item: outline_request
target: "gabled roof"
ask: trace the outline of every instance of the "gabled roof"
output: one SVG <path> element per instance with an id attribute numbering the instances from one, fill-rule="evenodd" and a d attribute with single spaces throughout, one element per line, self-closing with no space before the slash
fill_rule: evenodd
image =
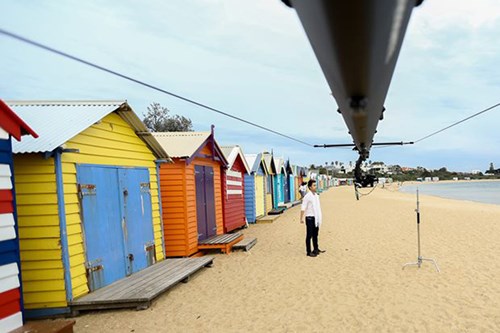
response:
<path id="1" fill-rule="evenodd" d="M 171 158 L 184 158 L 189 160 L 195 157 L 195 154 L 207 143 L 212 140 L 213 140 L 215 151 L 214 153 L 220 157 L 223 165 L 227 165 L 227 161 L 220 147 L 215 140 L 211 132 L 153 132 L 152 134 L 159 143 L 168 153 Z"/>
<path id="2" fill-rule="evenodd" d="M 286 175 L 286 170 L 284 165 L 284 161 L 283 158 L 273 157 L 274 160 L 276 165 L 277 174 L 281 174 L 282 173 Z"/>
<path id="3" fill-rule="evenodd" d="M 129 105 L 123 100 L 111 101 L 6 101 L 11 108 L 36 129 L 39 135 L 38 139 L 31 138 L 18 142 L 13 142 L 13 153 L 36 153 L 51 152 L 72 138 L 85 130 L 111 113 L 115 112 L 127 122 L 158 158 L 168 159 L 167 153 L 154 138 L 143 123 Z"/>
<path id="4" fill-rule="evenodd" d="M 288 159 L 285 163 L 285 167 L 286 173 L 290 175 L 290 174 L 294 174 L 294 171 L 291 164 L 289 160 Z"/>
<path id="5" fill-rule="evenodd" d="M 268 174 L 267 168 L 264 161 L 263 162 L 262 153 L 258 153 L 260 154 L 245 154 L 245 157 L 249 166 L 251 174 L 252 173 L 256 173 L 258 171 L 260 164 L 261 166 L 262 163 L 265 174 Z"/>
<path id="6" fill-rule="evenodd" d="M 152 132 L 153 135 L 161 145 L 168 153 L 172 158 L 188 158 L 192 156 L 205 142 L 209 138 L 211 134 L 210 132 Z"/>
<path id="7" fill-rule="evenodd" d="M 12 136 L 18 141 L 20 141 L 22 135 L 30 135 L 35 138 L 39 136 L 4 102 L 4 101 L 0 99 L 0 127 L 5 131 Z"/>
<path id="8" fill-rule="evenodd" d="M 267 169 L 269 174 L 276 174 L 276 167 L 274 159 L 272 154 L 268 153 L 269 152 L 264 152 L 263 154 L 263 158 Z"/>
<path id="9" fill-rule="evenodd" d="M 222 146 L 221 149 L 228 162 L 228 167 L 230 170 L 239 155 L 241 159 L 245 168 L 246 173 L 250 173 L 250 169 L 244 154 L 240 146 L 236 145 L 232 146 Z"/>

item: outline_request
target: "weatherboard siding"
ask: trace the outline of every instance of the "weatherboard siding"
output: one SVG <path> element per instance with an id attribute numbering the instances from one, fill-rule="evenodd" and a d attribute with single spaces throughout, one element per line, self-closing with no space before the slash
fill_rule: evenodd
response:
<path id="1" fill-rule="evenodd" d="M 16 212 L 13 191 L 12 155 L 10 134 L 8 133 L 0 126 L 0 332 L 13 330 L 23 325 L 22 312 L 22 301 L 20 291 L 21 287 L 20 270 L 19 244 L 16 219 Z M 6 121 L 2 119 L 2 124 Z"/>
<path id="2" fill-rule="evenodd" d="M 67 306 L 65 291 L 64 274 L 60 235 L 54 159 L 50 158 L 46 159 L 40 154 L 15 154 L 14 159 L 14 167 L 19 230 L 21 265 L 24 303 L 26 309 L 32 309 L 40 307 L 63 307 Z"/>
<path id="3" fill-rule="evenodd" d="M 245 209 L 244 186 L 244 173 L 245 168 L 240 156 L 238 155 L 230 170 L 226 170 L 224 176 L 224 180 L 222 183 L 222 187 L 224 198 L 224 231 L 229 232 L 241 227 L 245 226 Z"/>
<path id="4" fill-rule="evenodd" d="M 188 211 L 187 206 L 186 183 L 186 166 L 184 160 L 175 160 L 175 163 L 165 163 L 160 165 L 160 177 L 163 219 L 165 238 L 166 257 L 188 256 L 188 247 L 187 236 L 188 230 L 187 217 Z"/>
<path id="5" fill-rule="evenodd" d="M 255 176 L 252 174 L 247 174 L 244 176 L 245 188 L 244 194 L 245 198 L 245 213 L 248 223 L 256 223 L 256 195 Z"/>

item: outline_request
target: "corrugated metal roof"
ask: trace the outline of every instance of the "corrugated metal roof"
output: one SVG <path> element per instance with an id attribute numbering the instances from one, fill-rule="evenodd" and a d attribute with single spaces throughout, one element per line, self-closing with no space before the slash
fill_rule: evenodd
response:
<path id="1" fill-rule="evenodd" d="M 155 132 L 151 134 L 154 136 L 154 137 L 168 154 L 173 158 L 187 158 L 191 157 L 204 142 L 210 137 L 211 133 L 209 132 Z"/>
<path id="2" fill-rule="evenodd" d="M 168 159 L 167 153 L 154 138 L 125 100 L 108 100 L 106 101 L 5 101 L 9 106 L 39 134 L 39 138 L 28 137 L 19 142 L 13 142 L 13 153 L 37 153 L 50 152 L 59 147 L 63 144 L 112 112 L 116 112 L 134 129 L 137 134 L 150 148 L 158 158 Z"/>
<path id="3" fill-rule="evenodd" d="M 244 154 L 241 147 L 237 145 L 233 145 L 235 146 L 222 146 L 221 149 L 226 158 L 228 162 L 228 168 L 230 169 L 235 161 L 238 155 L 240 155 L 247 173 L 250 173 L 250 169 Z"/>

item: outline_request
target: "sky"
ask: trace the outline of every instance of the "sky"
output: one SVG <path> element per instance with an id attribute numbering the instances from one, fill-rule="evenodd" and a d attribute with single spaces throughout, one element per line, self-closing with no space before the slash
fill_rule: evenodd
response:
<path id="1" fill-rule="evenodd" d="M 295 12 L 277 0 L 169 0 L 76 1 L 71 0 L 15 1 L 0 0 L 1 29 L 14 33 L 174 93 L 312 144 L 352 142 L 318 63 Z M 413 11 L 386 100 L 384 118 L 379 125 L 374 141 L 413 141 L 500 102 L 500 2 L 496 0 L 427 0 Z M 292 164 L 305 165 L 355 161 L 358 154 L 350 149 L 314 148 L 270 133 L 37 48 L 0 34 L 0 98 L 7 100 L 126 100 L 141 118 L 151 103 L 158 102 L 172 113 L 190 117 L 196 131 L 209 131 L 211 123 L 215 125 L 216 139 L 220 145 L 240 145 L 245 153 L 255 153 L 265 150 L 290 160 Z M 430 169 L 445 167 L 453 171 L 487 170 L 491 163 L 500 169 L 500 107 L 414 145 L 371 149 L 370 160 L 410 167 L 421 166 Z"/>

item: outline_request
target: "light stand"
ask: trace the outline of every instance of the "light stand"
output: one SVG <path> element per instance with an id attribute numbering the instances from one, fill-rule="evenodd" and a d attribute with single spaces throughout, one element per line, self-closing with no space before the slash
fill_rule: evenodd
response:
<path id="1" fill-rule="evenodd" d="M 419 269 L 424 261 L 429 261 L 433 263 L 438 273 L 440 272 L 439 268 L 435 260 L 430 258 L 424 258 L 421 256 L 420 235 L 420 220 L 419 199 L 419 192 L 417 187 L 417 207 L 415 211 L 416 211 L 417 217 L 417 227 L 418 249 L 418 255 L 417 262 L 410 262 L 403 265 L 402 269 L 403 269 L 407 266 L 411 266 L 414 265 L 418 266 Z"/>

